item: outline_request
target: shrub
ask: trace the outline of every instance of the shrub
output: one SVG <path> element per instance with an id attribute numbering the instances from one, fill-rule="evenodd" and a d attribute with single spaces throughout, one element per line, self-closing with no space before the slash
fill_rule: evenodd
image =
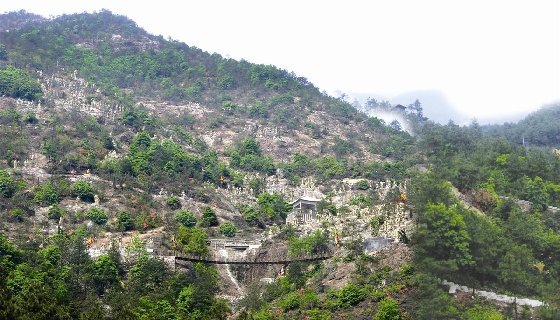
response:
<path id="1" fill-rule="evenodd" d="M 35 113 L 33 112 L 28 112 L 24 115 L 23 119 L 26 123 L 35 124 L 39 121 L 38 120 Z"/>
<path id="2" fill-rule="evenodd" d="M 355 305 L 359 303 L 365 299 L 366 295 L 364 291 L 361 287 L 351 284 L 349 284 L 342 289 L 339 294 L 338 298 L 338 302 L 340 306 L 344 308 Z"/>
<path id="3" fill-rule="evenodd" d="M 295 291 L 289 293 L 281 300 L 280 304 L 282 308 L 285 312 L 291 310 L 299 308 L 300 304 L 300 295 Z"/>
<path id="4" fill-rule="evenodd" d="M 16 189 L 16 184 L 12 177 L 8 172 L 4 170 L 0 170 L 0 194 L 5 197 L 8 198 L 12 196 Z"/>
<path id="5" fill-rule="evenodd" d="M 175 217 L 176 221 L 183 225 L 184 226 L 188 227 L 192 227 L 196 225 L 197 221 L 197 220 L 193 213 L 187 210 L 181 210 L 176 213 Z"/>
<path id="6" fill-rule="evenodd" d="M 211 207 L 207 206 L 203 208 L 202 219 L 202 225 L 206 227 L 214 226 L 218 225 L 218 221 L 215 212 Z"/>
<path id="7" fill-rule="evenodd" d="M 167 198 L 166 202 L 168 206 L 169 207 L 174 210 L 180 209 L 182 205 L 181 206 L 181 202 L 179 198 L 175 196 L 171 196 Z"/>
<path id="8" fill-rule="evenodd" d="M 55 205 L 48 209 L 48 214 L 47 214 L 49 219 L 56 220 L 60 219 L 66 212 L 64 209 L 57 205 Z"/>
<path id="9" fill-rule="evenodd" d="M 24 210 L 20 208 L 13 208 L 9 213 L 10 218 L 14 219 L 18 221 L 22 221 L 26 214 Z"/>
<path id="10" fill-rule="evenodd" d="M 176 238 L 177 242 L 183 246 L 182 249 L 185 253 L 199 255 L 206 255 L 208 252 L 208 237 L 204 229 L 199 228 L 195 227 L 189 228 L 182 226 L 180 226 Z"/>
<path id="11" fill-rule="evenodd" d="M 399 308 L 398 303 L 394 300 L 390 298 L 387 298 L 380 301 L 378 308 L 373 320 L 399 320 L 404 319 Z"/>
<path id="12" fill-rule="evenodd" d="M 237 232 L 237 228 L 236 227 L 233 223 L 229 222 L 225 222 L 219 226 L 219 232 L 228 237 L 234 237 Z"/>
<path id="13" fill-rule="evenodd" d="M 94 192 L 95 192 L 93 187 L 90 183 L 83 181 L 77 181 L 72 187 L 72 195 L 78 197 L 83 201 L 88 202 L 94 202 Z"/>
<path id="14" fill-rule="evenodd" d="M 134 222 L 129 212 L 125 211 L 123 211 L 119 213 L 117 220 L 117 229 L 120 231 L 125 231 L 132 230 L 134 227 Z"/>
<path id="15" fill-rule="evenodd" d="M 376 235 L 379 233 L 380 227 L 384 224 L 384 220 L 385 221 L 383 216 L 375 216 L 370 219 L 369 224 L 372 230 L 372 235 Z"/>
<path id="16" fill-rule="evenodd" d="M 107 215 L 103 209 L 97 207 L 93 207 L 88 210 L 87 215 L 88 219 L 99 225 L 105 224 L 108 220 L 108 216 Z"/>
<path id="17" fill-rule="evenodd" d="M 254 207 L 248 206 L 243 210 L 242 217 L 251 225 L 257 225 L 259 222 L 259 218 L 257 212 Z"/>
<path id="18" fill-rule="evenodd" d="M 34 199 L 39 205 L 43 206 L 47 206 L 57 204 L 59 201 L 59 195 L 57 191 L 54 187 L 51 182 L 47 182 L 42 186 L 35 190 Z"/>
<path id="19" fill-rule="evenodd" d="M 365 190 L 369 189 L 369 184 L 367 180 L 360 180 L 357 184 L 357 188 L 360 190 Z"/>

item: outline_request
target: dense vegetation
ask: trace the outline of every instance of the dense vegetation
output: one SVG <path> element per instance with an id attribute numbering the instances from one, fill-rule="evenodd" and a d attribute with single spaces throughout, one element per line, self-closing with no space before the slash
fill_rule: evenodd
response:
<path id="1" fill-rule="evenodd" d="M 529 115 L 525 118 L 517 123 L 510 123 L 503 125 L 499 125 L 489 126 L 485 129 L 490 135 L 502 137 L 514 143 L 523 144 L 530 146 L 552 146 L 558 148 L 560 147 L 560 130 L 558 127 L 557 120 L 560 115 L 560 105 L 557 104 L 544 107 L 537 111 Z"/>

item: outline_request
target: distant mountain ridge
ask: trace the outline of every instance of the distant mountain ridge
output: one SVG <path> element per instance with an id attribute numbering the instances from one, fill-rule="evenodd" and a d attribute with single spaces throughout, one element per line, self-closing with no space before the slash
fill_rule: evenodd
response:
<path id="1" fill-rule="evenodd" d="M 483 127 L 484 132 L 492 136 L 502 137 L 510 141 L 527 145 L 537 146 L 560 147 L 560 104 L 555 104 L 546 106 L 530 114 L 516 123 L 506 123 L 502 125 L 491 125 Z"/>

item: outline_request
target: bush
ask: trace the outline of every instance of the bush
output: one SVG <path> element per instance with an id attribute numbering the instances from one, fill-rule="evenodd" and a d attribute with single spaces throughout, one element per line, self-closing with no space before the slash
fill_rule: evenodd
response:
<path id="1" fill-rule="evenodd" d="M 363 288 L 357 286 L 352 284 L 349 284 L 342 289 L 339 294 L 338 299 L 339 306 L 346 308 L 350 306 L 353 306 L 359 303 L 365 299 L 366 295 Z"/>
<path id="2" fill-rule="evenodd" d="M 404 319 L 399 308 L 398 303 L 394 300 L 390 298 L 387 298 L 380 301 L 378 308 L 373 320 L 400 320 Z"/>
<path id="3" fill-rule="evenodd" d="M 60 219 L 66 212 L 64 209 L 57 205 L 55 205 L 48 209 L 48 214 L 47 214 L 49 219 L 56 220 Z"/>
<path id="4" fill-rule="evenodd" d="M 103 225 L 104 224 L 108 221 L 108 217 L 104 210 L 100 208 L 96 207 L 95 207 L 88 209 L 87 215 L 88 219 L 99 225 Z"/>
<path id="5" fill-rule="evenodd" d="M 59 195 L 57 191 L 54 187 L 51 182 L 47 182 L 41 187 L 40 187 L 35 190 L 34 199 L 39 205 L 43 206 L 56 205 L 59 201 Z"/>
<path id="6" fill-rule="evenodd" d="M 4 170 L 0 170 L 0 194 L 4 197 L 8 198 L 12 196 L 14 193 L 16 189 L 16 184 L 12 177 L 8 172 Z"/>
<path id="7" fill-rule="evenodd" d="M 360 180 L 357 184 L 357 188 L 360 190 L 365 190 L 369 189 L 369 184 L 367 180 Z"/>
<path id="8" fill-rule="evenodd" d="M 180 209 L 182 205 L 181 206 L 181 202 L 179 198 L 175 196 L 171 196 L 167 198 L 166 202 L 168 206 L 169 207 L 174 210 Z"/>
<path id="9" fill-rule="evenodd" d="M 176 213 L 175 217 L 176 221 L 183 225 L 184 226 L 188 227 L 192 227 L 196 225 L 197 221 L 197 220 L 193 213 L 187 210 L 181 210 Z"/>
<path id="10" fill-rule="evenodd" d="M 13 208 L 9 213 L 10 218 L 14 219 L 18 221 L 22 221 L 26 214 L 24 210 L 20 208 Z"/>
<path id="11" fill-rule="evenodd" d="M 123 211 L 119 213 L 117 220 L 117 230 L 121 231 L 125 231 L 132 230 L 134 227 L 134 223 L 132 217 L 131 217 L 129 212 L 125 211 Z"/>
<path id="12" fill-rule="evenodd" d="M 251 225 L 258 225 L 259 223 L 259 217 L 254 207 L 248 206 L 243 210 L 242 217 Z"/>
<path id="13" fill-rule="evenodd" d="M 83 181 L 77 181 L 72 187 L 72 195 L 78 197 L 83 201 L 88 202 L 94 202 L 94 193 L 95 191 L 93 187 L 90 183 Z"/>
<path id="14" fill-rule="evenodd" d="M 294 291 L 289 293 L 281 300 L 280 304 L 284 312 L 291 310 L 296 309 L 300 307 L 300 296 L 298 292 Z"/>
<path id="15" fill-rule="evenodd" d="M 180 225 L 178 232 L 176 236 L 177 243 L 181 244 L 183 252 L 190 254 L 199 255 L 204 255 L 208 254 L 208 237 L 204 229 L 199 228 L 195 227 L 188 228 Z"/>
<path id="16" fill-rule="evenodd" d="M 218 225 L 218 221 L 215 212 L 211 207 L 207 206 L 203 208 L 202 219 L 202 225 L 206 227 L 214 226 Z"/>
<path id="17" fill-rule="evenodd" d="M 237 228 L 236 227 L 233 223 L 229 222 L 225 222 L 219 226 L 219 232 L 228 237 L 234 237 L 237 232 Z"/>
<path id="18" fill-rule="evenodd" d="M 24 115 L 23 120 L 27 123 L 31 124 L 35 124 L 39 121 L 38 120 L 35 113 L 33 112 L 28 112 Z"/>

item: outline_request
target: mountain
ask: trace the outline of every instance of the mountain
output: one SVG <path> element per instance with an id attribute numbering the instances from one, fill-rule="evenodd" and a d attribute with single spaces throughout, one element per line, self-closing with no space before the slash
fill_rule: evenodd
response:
<path id="1" fill-rule="evenodd" d="M 560 147 L 560 104 L 545 106 L 538 110 L 530 114 L 516 123 L 508 123 L 501 125 L 488 126 L 484 129 L 489 135 L 494 136 L 502 137 L 511 141 L 529 146 L 537 146 Z"/>
<path id="2" fill-rule="evenodd" d="M 453 123 L 439 124 L 424 117 L 419 103 L 402 105 L 370 100 L 365 110 L 325 94 L 303 77 L 277 67 L 224 58 L 183 43 L 153 36 L 126 17 L 103 11 L 47 19 L 23 12 L 0 15 L 0 306 L 1 319 L 382 319 L 499 319 L 519 314 L 530 317 L 550 319 L 558 309 L 560 228 L 556 206 L 560 206 L 560 158 L 551 149 L 526 147 L 486 133 L 476 122 L 466 127 Z M 518 297 L 511 303 L 468 297 L 459 292 L 450 294 L 449 281 Z M 367 115 L 364 111 L 387 111 L 400 117 L 398 123 Z M 537 126 L 549 119 L 537 117 L 531 124 Z M 533 297 L 526 309 L 522 297 Z M 414 136 L 402 130 L 409 123 Z M 433 104 L 445 104 L 434 95 Z"/>

